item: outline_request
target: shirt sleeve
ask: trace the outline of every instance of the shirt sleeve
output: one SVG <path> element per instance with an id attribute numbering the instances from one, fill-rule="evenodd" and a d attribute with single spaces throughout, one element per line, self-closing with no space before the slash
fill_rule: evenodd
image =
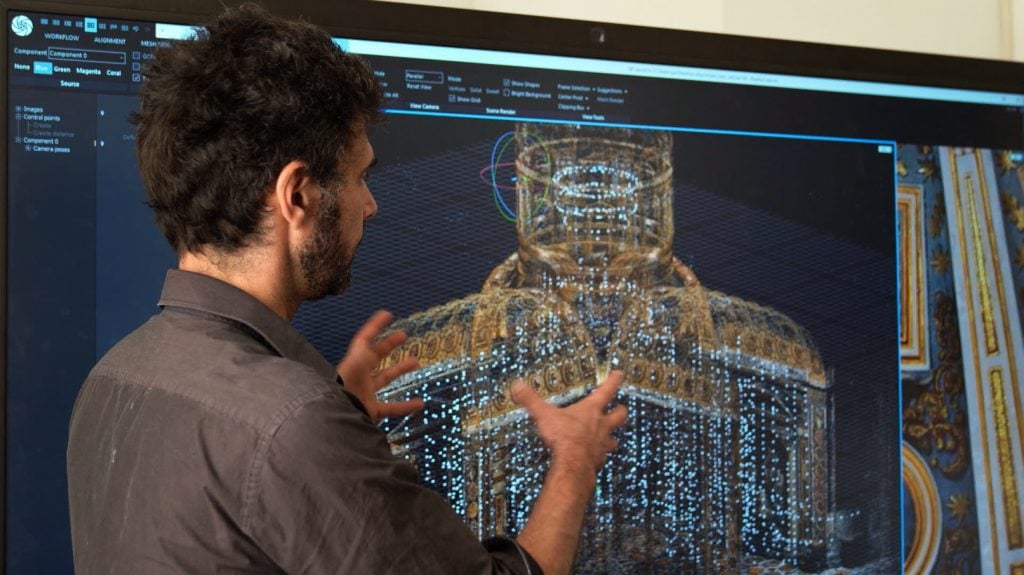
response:
<path id="1" fill-rule="evenodd" d="M 455 575 L 460 574 L 498 574 L 541 575 L 539 566 L 513 539 L 497 538 L 481 543 L 441 496 L 418 483 L 414 466 L 391 454 L 385 435 L 340 391 L 300 404 L 282 423 L 255 458 L 246 489 L 242 528 L 279 567 L 292 574 L 374 573 Z"/>

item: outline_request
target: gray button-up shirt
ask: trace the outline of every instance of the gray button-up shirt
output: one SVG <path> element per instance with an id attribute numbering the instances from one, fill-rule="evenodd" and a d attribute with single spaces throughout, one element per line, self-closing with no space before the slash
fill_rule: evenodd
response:
<path id="1" fill-rule="evenodd" d="M 75 567 L 79 575 L 165 573 L 376 573 L 423 574 L 540 573 L 539 568 L 513 540 L 495 538 L 482 545 L 439 495 L 417 484 L 415 468 L 391 454 L 384 434 L 368 418 L 361 404 L 338 383 L 335 370 L 292 326 L 245 292 L 206 276 L 171 269 L 159 303 L 163 311 L 118 344 L 96 365 L 81 389 L 72 416 L 67 457 L 71 522 Z"/>

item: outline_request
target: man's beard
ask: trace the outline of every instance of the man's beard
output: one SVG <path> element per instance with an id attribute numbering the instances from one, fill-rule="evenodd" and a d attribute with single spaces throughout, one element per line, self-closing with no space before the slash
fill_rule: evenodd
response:
<path id="1" fill-rule="evenodd" d="M 308 299 L 319 299 L 329 295 L 341 294 L 349 287 L 351 280 L 351 265 L 355 248 L 342 245 L 340 219 L 340 211 L 336 192 L 321 190 L 321 201 L 314 234 L 305 244 L 300 255 L 300 265 Z"/>

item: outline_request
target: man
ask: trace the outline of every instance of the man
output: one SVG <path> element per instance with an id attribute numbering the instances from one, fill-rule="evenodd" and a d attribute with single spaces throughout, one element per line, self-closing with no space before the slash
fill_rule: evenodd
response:
<path id="1" fill-rule="evenodd" d="M 419 409 L 423 403 L 378 404 L 375 391 L 418 366 L 414 358 L 377 373 L 378 362 L 405 340 L 400 332 L 378 339 L 391 318 L 380 311 L 358 332 L 337 370 L 326 362 L 288 323 L 302 301 L 344 291 L 363 224 L 378 209 L 364 179 L 375 160 L 366 132 L 377 119 L 382 97 L 372 73 L 361 60 L 340 52 L 325 33 L 309 25 L 275 18 L 258 8 L 247 6 L 227 12 L 196 39 L 159 52 L 149 69 L 137 118 L 137 147 L 143 180 L 159 226 L 179 255 L 179 268 L 168 272 L 157 315 L 111 350 L 92 371 L 80 393 L 72 416 L 68 455 L 70 511 L 76 570 L 81 573 L 568 573 L 584 511 L 605 454 L 616 446 L 610 433 L 625 421 L 624 406 L 605 412 L 622 377 L 614 373 L 587 398 L 563 410 L 547 404 L 528 386 L 517 387 L 513 397 L 530 412 L 552 456 L 550 470 L 530 518 L 517 539 L 496 539 L 480 544 L 439 496 L 417 484 L 413 467 L 393 456 L 374 420 Z"/>

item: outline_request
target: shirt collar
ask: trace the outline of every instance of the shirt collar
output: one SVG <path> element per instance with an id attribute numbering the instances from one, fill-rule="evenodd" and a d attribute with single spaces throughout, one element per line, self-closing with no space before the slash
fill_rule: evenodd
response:
<path id="1" fill-rule="evenodd" d="M 241 324 L 253 331 L 279 356 L 305 364 L 332 381 L 337 377 L 334 367 L 289 323 L 259 301 L 244 291 L 230 284 L 206 275 L 170 268 L 167 273 L 159 304 L 160 308 L 173 307 L 196 311 L 221 317 Z"/>

